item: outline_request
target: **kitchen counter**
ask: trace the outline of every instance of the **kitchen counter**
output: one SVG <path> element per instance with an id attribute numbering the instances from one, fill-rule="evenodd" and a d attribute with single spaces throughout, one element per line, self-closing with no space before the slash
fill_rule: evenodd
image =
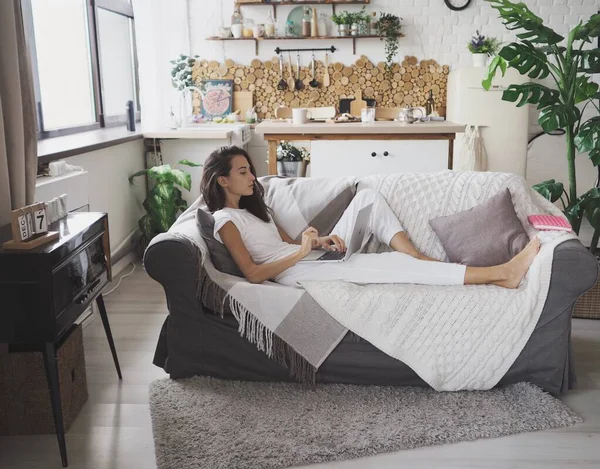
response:
<path id="1" fill-rule="evenodd" d="M 245 131 L 249 131 L 250 126 L 244 123 L 222 124 L 206 123 L 187 127 L 175 128 L 163 128 L 148 130 L 143 129 L 143 137 L 151 139 L 228 139 L 236 133 L 240 133 Z"/>
<path id="2" fill-rule="evenodd" d="M 414 164 L 418 154 L 420 160 L 440 157 L 447 153 L 447 169 L 453 169 L 453 151 L 456 134 L 464 132 L 465 126 L 445 121 L 416 122 L 412 124 L 390 121 L 377 121 L 373 123 L 317 123 L 295 124 L 287 122 L 268 120 L 257 125 L 254 131 L 268 142 L 268 175 L 277 174 L 277 146 L 279 141 L 311 141 L 311 163 L 314 159 L 315 154 L 319 160 L 313 169 L 322 168 L 324 173 L 334 172 L 331 163 L 342 152 L 348 156 L 338 162 L 347 166 L 352 174 L 361 175 L 366 171 L 408 171 L 418 167 Z M 414 144 L 401 147 L 399 143 L 389 141 L 438 141 L 434 149 L 430 144 L 429 153 L 422 153 Z M 368 164 L 356 152 L 372 157 Z M 445 143 L 440 141 L 448 141 L 447 151 L 438 145 Z M 405 156 L 409 154 L 415 156 L 411 162 Z M 355 141 L 364 141 L 345 144 L 340 141 Z M 331 162 L 322 164 L 328 157 Z M 435 165 L 441 169 L 439 160 Z M 357 162 L 354 166 L 351 161 Z"/>
<path id="3" fill-rule="evenodd" d="M 378 121 L 369 124 L 357 123 L 317 123 L 295 124 L 287 122 L 282 122 L 267 120 L 257 125 L 255 129 L 257 134 L 313 134 L 317 135 L 330 134 L 344 135 L 367 134 L 439 134 L 450 133 L 454 134 L 464 132 L 465 126 L 445 121 L 439 121 L 421 122 L 410 124 L 398 122 L 386 121 Z"/>

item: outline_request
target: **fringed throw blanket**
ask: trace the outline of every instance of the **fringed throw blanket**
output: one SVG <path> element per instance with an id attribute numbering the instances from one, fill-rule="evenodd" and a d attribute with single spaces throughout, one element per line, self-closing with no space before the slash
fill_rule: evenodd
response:
<path id="1" fill-rule="evenodd" d="M 491 286 L 359 285 L 337 281 L 304 283 L 305 290 L 282 286 L 269 282 L 259 285 L 216 271 L 203 245 L 198 246 L 202 252 L 201 295 L 207 306 L 222 313 L 229 309 L 238 320 L 240 333 L 270 357 L 288 366 L 292 375 L 306 382 L 312 382 L 317 369 L 349 329 L 391 356 L 404 362 L 436 390 L 489 389 L 497 383 L 511 366 L 529 339 L 540 316 L 548 293 L 554 247 L 575 235 L 558 232 L 537 232 L 526 221 L 528 215 L 546 213 L 560 216 L 560 211 L 528 187 L 522 178 L 510 174 L 444 171 L 432 174 L 404 174 L 368 177 L 362 180 L 359 189 L 370 187 L 382 193 L 405 228 L 415 246 L 426 255 L 443 260 L 448 260 L 440 242 L 428 223 L 430 219 L 459 212 L 477 205 L 505 188 L 509 188 L 517 214 L 530 236 L 540 236 L 542 247 L 520 287 L 514 290 Z M 366 248 L 368 252 L 380 252 L 389 248 L 371 242 Z"/>

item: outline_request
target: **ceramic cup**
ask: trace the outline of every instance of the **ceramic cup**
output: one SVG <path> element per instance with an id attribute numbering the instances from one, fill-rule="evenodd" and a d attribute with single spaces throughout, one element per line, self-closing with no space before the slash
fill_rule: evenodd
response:
<path id="1" fill-rule="evenodd" d="M 231 31 L 233 35 L 234 38 L 242 38 L 243 26 L 242 24 L 233 24 L 231 27 Z"/>
<path id="2" fill-rule="evenodd" d="M 293 120 L 293 124 L 305 124 L 309 118 L 311 118 L 310 112 L 307 109 L 303 108 L 293 108 L 292 111 Z"/>
<path id="3" fill-rule="evenodd" d="M 263 24 L 255 24 L 253 27 L 253 36 L 254 38 L 258 38 L 262 37 L 265 33 L 265 28 Z"/>
<path id="4" fill-rule="evenodd" d="M 222 27 L 219 27 L 219 37 L 223 38 L 227 38 L 231 36 L 231 29 L 232 28 L 220 26 Z"/>

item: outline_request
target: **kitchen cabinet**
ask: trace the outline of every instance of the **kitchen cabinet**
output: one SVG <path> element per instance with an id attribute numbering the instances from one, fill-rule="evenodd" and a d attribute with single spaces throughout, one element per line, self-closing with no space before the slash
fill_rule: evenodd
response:
<path id="1" fill-rule="evenodd" d="M 256 135 L 261 135 L 268 144 L 268 174 L 277 174 L 276 148 L 279 141 L 309 141 L 311 146 L 311 162 L 309 166 L 312 177 L 332 177 L 344 175 L 361 176 L 366 174 L 408 172 L 430 172 L 453 168 L 453 144 L 456 134 L 464 131 L 464 126 L 450 122 L 440 121 L 411 124 L 387 121 L 379 121 L 372 123 L 315 123 L 297 124 L 275 121 L 264 121 L 255 127 Z"/>
<path id="2" fill-rule="evenodd" d="M 404 141 L 382 140 L 336 141 L 313 141 L 311 145 L 311 177 L 351 176 L 361 176 L 373 174 L 385 174 L 409 172 L 436 172 L 447 168 L 447 149 L 448 145 L 446 141 Z"/>

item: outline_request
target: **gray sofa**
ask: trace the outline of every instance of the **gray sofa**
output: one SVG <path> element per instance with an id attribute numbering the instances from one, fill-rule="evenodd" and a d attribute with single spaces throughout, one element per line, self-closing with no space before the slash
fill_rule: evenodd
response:
<path id="1" fill-rule="evenodd" d="M 267 381 L 291 381 L 287 369 L 270 359 L 239 334 L 234 316 L 221 317 L 202 304 L 197 293 L 199 275 L 198 248 L 185 238 L 198 239 L 200 235 L 193 216 L 154 240 L 145 253 L 144 264 L 149 275 L 164 287 L 169 313 L 161 331 L 153 363 L 162 368 L 174 379 L 200 375 L 206 375 L 225 379 Z M 571 343 L 571 315 L 573 306 L 578 297 L 594 285 L 598 277 L 598 263 L 585 247 L 577 240 L 570 240 L 556 246 L 549 293 L 539 321 L 526 346 L 499 384 L 528 381 L 554 394 L 562 394 L 575 385 L 575 376 Z M 426 386 L 425 382 L 405 364 L 390 357 L 364 340 L 349 332 L 319 369 L 316 376 L 317 382 L 384 385 L 407 385 Z"/>

